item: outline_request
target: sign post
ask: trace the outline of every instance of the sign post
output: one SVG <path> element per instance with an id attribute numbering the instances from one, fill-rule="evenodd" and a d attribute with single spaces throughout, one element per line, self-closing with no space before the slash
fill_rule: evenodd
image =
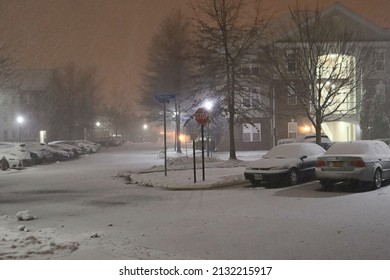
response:
<path id="1" fill-rule="evenodd" d="M 167 176 L 167 154 L 166 127 L 166 103 L 169 103 L 169 101 L 176 98 L 176 95 L 174 94 L 167 94 L 165 95 L 155 95 L 154 97 L 159 103 L 163 103 L 164 115 L 164 166 L 165 176 Z"/>
<path id="2" fill-rule="evenodd" d="M 205 173 L 204 154 L 204 125 L 208 122 L 209 116 L 209 112 L 205 109 L 203 108 L 199 108 L 195 113 L 195 120 L 201 125 L 201 129 L 202 147 L 202 178 L 204 182 L 205 180 Z"/>
<path id="3" fill-rule="evenodd" d="M 193 163 L 194 179 L 194 183 L 196 183 L 196 159 L 195 148 L 197 135 L 196 132 L 192 131 L 191 130 L 191 134 L 190 134 L 193 146 Z"/>

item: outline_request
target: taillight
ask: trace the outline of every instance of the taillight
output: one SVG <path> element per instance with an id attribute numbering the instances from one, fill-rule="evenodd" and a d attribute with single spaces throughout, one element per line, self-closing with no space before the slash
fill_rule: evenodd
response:
<path id="1" fill-rule="evenodd" d="M 323 160 L 318 160 L 317 159 L 316 164 L 315 166 L 318 167 L 322 167 L 326 166 L 326 162 Z"/>
<path id="2" fill-rule="evenodd" d="M 365 162 L 362 160 L 353 160 L 355 161 L 351 161 L 350 164 L 351 166 L 358 167 L 365 167 Z"/>

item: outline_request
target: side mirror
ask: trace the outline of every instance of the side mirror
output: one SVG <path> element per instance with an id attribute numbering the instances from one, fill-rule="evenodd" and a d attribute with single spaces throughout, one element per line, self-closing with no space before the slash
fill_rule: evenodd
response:
<path id="1" fill-rule="evenodd" d="M 308 156 L 306 155 L 304 155 L 299 158 L 302 160 L 308 158 Z"/>

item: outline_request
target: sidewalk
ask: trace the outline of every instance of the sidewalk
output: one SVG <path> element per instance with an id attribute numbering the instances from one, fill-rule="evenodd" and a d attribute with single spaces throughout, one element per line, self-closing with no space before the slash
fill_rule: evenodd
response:
<path id="1" fill-rule="evenodd" d="M 207 189 L 226 187 L 248 184 L 249 182 L 244 179 L 244 171 L 245 167 L 235 167 L 231 168 L 205 168 L 205 181 L 203 181 L 203 176 L 202 169 L 196 169 L 196 183 L 194 183 L 194 173 L 193 169 L 177 170 L 168 170 L 166 177 L 164 170 L 160 171 L 156 171 L 134 174 L 130 175 L 130 179 L 131 183 L 152 187 L 156 187 L 169 190 L 184 190 Z"/>
<path id="2" fill-rule="evenodd" d="M 250 184 L 244 177 L 244 170 L 249 161 L 255 160 L 260 158 L 262 152 L 257 151 L 255 152 L 238 152 L 237 155 L 238 160 L 228 160 L 228 153 L 216 153 L 210 158 L 205 158 L 205 178 L 204 182 L 201 162 L 201 157 L 196 156 L 196 184 L 194 181 L 193 158 L 183 155 L 177 155 L 170 153 L 167 162 L 167 175 L 165 177 L 164 166 L 159 166 L 148 169 L 139 173 L 130 174 L 130 183 L 152 187 L 156 187 L 168 190 L 184 190 L 207 189 L 222 188 L 234 186 L 242 186 Z"/>

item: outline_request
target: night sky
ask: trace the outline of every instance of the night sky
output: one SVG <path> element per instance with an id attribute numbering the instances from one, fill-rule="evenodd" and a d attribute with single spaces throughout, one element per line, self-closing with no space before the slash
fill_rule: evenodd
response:
<path id="1" fill-rule="evenodd" d="M 97 68 L 103 81 L 103 88 L 106 94 L 114 90 L 123 89 L 136 96 L 140 79 L 140 75 L 143 70 L 146 59 L 146 51 L 152 35 L 157 29 L 160 22 L 173 8 L 181 8 L 186 11 L 186 0 L 0 0 L 1 10 L 1 25 L 2 37 L 13 46 L 15 60 L 19 68 L 49 68 L 63 65 L 72 62 L 82 67 L 87 66 L 93 66 Z M 338 1 L 366 18 L 381 26 L 390 28 L 390 0 L 342 0 Z M 296 3 L 296 0 L 264 0 L 265 4 L 276 14 L 287 12 L 288 5 Z M 320 6 L 335 2 L 330 0 L 320 1 Z M 309 4 L 316 1 L 310 0 Z"/>

